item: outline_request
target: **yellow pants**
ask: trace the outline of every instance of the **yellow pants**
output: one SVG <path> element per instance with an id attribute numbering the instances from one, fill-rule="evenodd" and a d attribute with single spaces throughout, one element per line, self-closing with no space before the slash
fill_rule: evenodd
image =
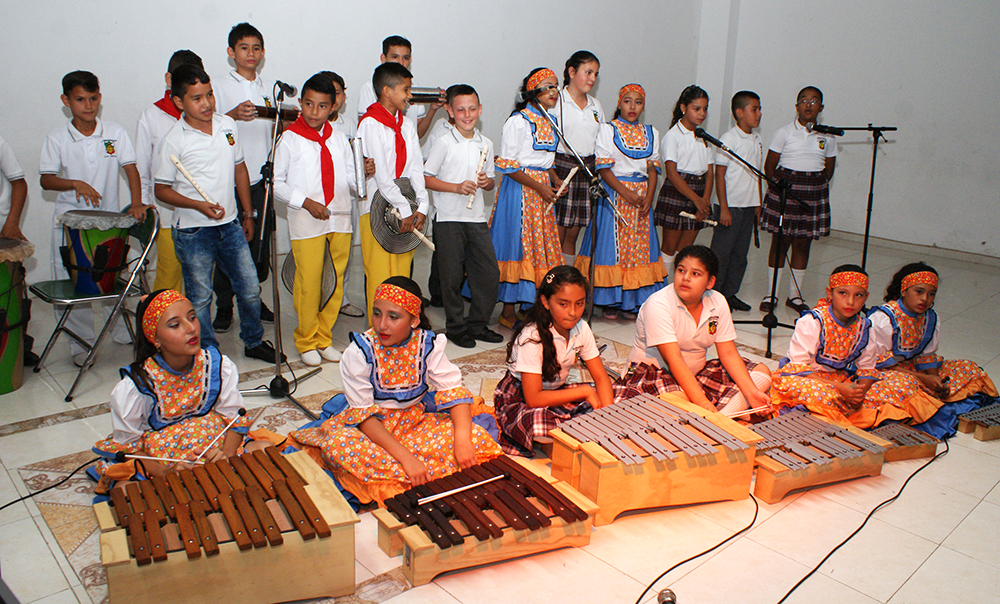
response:
<path id="1" fill-rule="evenodd" d="M 296 267 L 293 294 L 294 305 L 298 318 L 298 324 L 293 334 L 297 350 L 301 353 L 328 347 L 332 344 L 331 332 L 337 320 L 343 295 L 344 277 L 350 251 L 352 234 L 348 233 L 331 233 L 317 237 L 290 241 Z M 337 278 L 336 288 L 327 305 L 320 309 L 323 260 L 326 248 L 329 248 Z"/>
<path id="2" fill-rule="evenodd" d="M 154 291 L 162 289 L 173 289 L 183 294 L 183 279 L 181 267 L 176 255 L 170 227 L 159 228 L 156 241 L 157 251 L 156 274 L 153 286 Z"/>
<path id="3" fill-rule="evenodd" d="M 392 276 L 400 276 L 411 277 L 413 251 L 402 254 L 390 254 L 376 241 L 371 231 L 369 214 L 366 213 L 359 218 L 361 244 L 366 278 L 366 300 L 369 326 L 372 326 L 372 306 L 376 289 L 383 281 Z"/>

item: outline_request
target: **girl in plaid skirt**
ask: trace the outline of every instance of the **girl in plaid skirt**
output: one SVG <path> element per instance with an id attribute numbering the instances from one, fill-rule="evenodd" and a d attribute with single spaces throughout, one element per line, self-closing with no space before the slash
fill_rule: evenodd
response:
<path id="1" fill-rule="evenodd" d="M 507 454 L 531 456 L 534 441 L 547 437 L 548 432 L 573 415 L 610 404 L 612 400 L 611 383 L 600 357 L 592 331 L 586 322 L 580 320 L 586 308 L 588 283 L 579 270 L 568 266 L 557 266 L 543 277 L 534 305 L 529 310 L 524 323 L 512 334 L 507 353 L 507 373 L 497 386 L 493 400 L 497 419 L 501 432 L 501 446 Z M 566 385 L 569 369 L 581 359 L 593 378 L 594 385 L 582 384 Z"/>

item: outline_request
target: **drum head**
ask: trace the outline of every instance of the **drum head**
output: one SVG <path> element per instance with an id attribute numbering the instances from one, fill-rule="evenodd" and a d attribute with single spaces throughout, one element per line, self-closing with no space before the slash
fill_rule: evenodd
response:
<path id="1" fill-rule="evenodd" d="M 59 216 L 57 220 L 57 225 L 80 230 L 94 230 L 107 231 L 113 229 L 128 229 L 140 221 L 127 213 L 98 210 L 71 210 Z"/>
<path id="2" fill-rule="evenodd" d="M 0 238 L 0 262 L 17 262 L 22 263 L 27 259 L 33 255 L 35 249 L 34 245 L 26 241 L 16 239 L 4 238 Z"/>
<path id="3" fill-rule="evenodd" d="M 370 212 L 370 224 L 373 236 L 378 243 L 388 252 L 394 254 L 405 253 L 414 250 L 421 242 L 413 232 L 400 233 L 401 220 L 392 213 L 393 206 L 382 196 L 381 191 L 376 191 L 373 197 Z M 416 212 L 417 208 L 416 195 L 407 177 L 394 180 L 404 197 L 410 204 L 411 212 Z"/>
<path id="4" fill-rule="evenodd" d="M 324 257 L 321 281 L 320 286 L 321 290 L 320 309 L 325 308 L 334 294 L 337 284 L 337 277 L 332 258 L 329 248 L 327 247 Z M 281 276 L 282 282 L 289 293 L 294 293 L 293 291 L 296 269 L 296 265 L 293 253 L 289 252 L 284 260 L 281 271 Z"/>

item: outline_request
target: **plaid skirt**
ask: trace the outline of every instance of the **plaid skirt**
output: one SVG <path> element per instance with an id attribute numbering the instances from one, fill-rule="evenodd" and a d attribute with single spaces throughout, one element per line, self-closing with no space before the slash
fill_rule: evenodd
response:
<path id="1" fill-rule="evenodd" d="M 681 388 L 671 374 L 667 371 L 645 363 L 632 363 L 624 375 L 612 383 L 614 403 L 646 393 L 656 396 L 669 392 L 683 392 Z M 718 359 L 711 359 L 695 376 L 706 397 L 720 410 L 726 407 L 733 398 L 741 393 Z M 752 371 L 761 364 L 743 358 L 748 371 Z"/>
<path id="2" fill-rule="evenodd" d="M 683 211 L 696 214 L 698 210 L 696 205 L 676 189 L 669 180 L 665 180 L 657 198 L 654 216 L 655 225 L 660 226 L 673 230 L 699 230 L 705 227 L 706 223 L 688 218 L 679 217 L 679 213 Z M 677 172 L 698 197 L 704 195 L 706 183 L 706 174 L 699 175 Z"/>
<path id="3" fill-rule="evenodd" d="M 533 457 L 533 442 L 537 436 L 547 436 L 550 431 L 571 417 L 571 412 L 578 404 L 571 404 L 560 406 L 531 408 L 525 403 L 521 382 L 508 371 L 496 387 L 493 398 L 494 410 L 501 433 L 500 445 L 505 454 Z"/>
<path id="4" fill-rule="evenodd" d="M 803 203 L 799 203 L 790 197 L 787 199 L 784 216 L 783 236 L 791 238 L 814 239 L 829 235 L 831 222 L 829 198 L 829 182 L 824 172 L 797 172 L 780 167 L 776 169 L 775 178 L 786 178 L 790 186 L 788 192 Z M 778 192 L 770 186 L 763 203 L 761 223 L 761 228 L 772 233 L 777 233 L 780 215 L 780 198 Z"/>
<path id="5" fill-rule="evenodd" d="M 584 171 L 578 170 L 568 185 L 566 194 L 555 202 L 555 219 L 558 226 L 569 228 L 574 227 L 586 227 L 590 221 L 589 181 Z M 560 179 L 564 179 L 573 167 L 578 167 L 579 165 L 574 156 L 556 153 L 553 168 L 556 174 Z M 594 154 L 582 157 L 585 165 L 596 174 Z"/>

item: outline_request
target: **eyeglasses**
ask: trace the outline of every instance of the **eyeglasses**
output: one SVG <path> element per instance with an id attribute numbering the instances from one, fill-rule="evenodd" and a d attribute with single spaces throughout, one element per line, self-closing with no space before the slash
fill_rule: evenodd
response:
<path id="1" fill-rule="evenodd" d="M 797 104 L 805 106 L 815 106 L 820 104 L 820 101 L 815 99 L 811 99 L 807 100 L 803 99 L 805 100 L 799 100 Z"/>
<path id="2" fill-rule="evenodd" d="M 539 86 L 535 89 L 539 91 L 539 94 L 546 93 L 551 93 L 558 90 L 558 86 L 552 85 L 545 85 L 543 86 Z"/>

